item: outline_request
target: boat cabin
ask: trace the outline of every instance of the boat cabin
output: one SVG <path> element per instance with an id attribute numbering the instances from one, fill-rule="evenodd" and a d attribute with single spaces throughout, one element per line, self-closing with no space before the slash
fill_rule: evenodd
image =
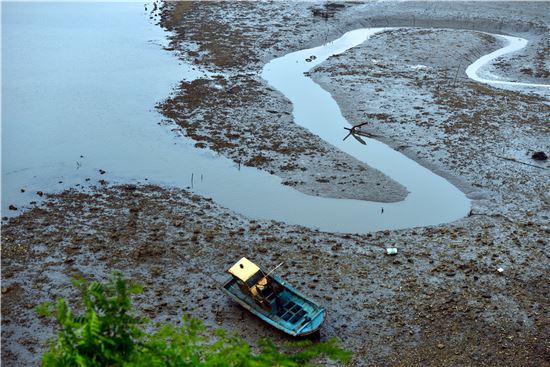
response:
<path id="1" fill-rule="evenodd" d="M 273 278 L 266 274 L 255 264 L 245 257 L 243 257 L 227 271 L 232 275 L 242 292 L 249 295 L 259 304 L 265 307 L 269 307 L 276 296 L 279 292 L 281 287 Z"/>

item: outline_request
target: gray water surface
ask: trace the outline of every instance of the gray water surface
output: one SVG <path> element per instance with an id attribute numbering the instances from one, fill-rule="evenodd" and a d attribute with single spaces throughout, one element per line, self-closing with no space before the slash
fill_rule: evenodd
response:
<path id="1" fill-rule="evenodd" d="M 57 192 L 69 187 L 83 187 L 100 179 L 115 183 L 149 182 L 171 187 L 190 188 L 193 175 L 192 191 L 213 199 L 221 205 L 253 218 L 271 219 L 330 231 L 357 232 L 431 225 L 459 219 L 468 213 L 470 204 L 467 198 L 449 182 L 381 143 L 370 138 L 366 147 L 350 140 L 342 142 L 342 126 L 348 126 L 331 96 L 302 73 L 333 54 L 341 52 L 362 42 L 375 30 L 354 31 L 327 45 L 287 55 L 267 64 L 262 75 L 293 102 L 296 121 L 327 141 L 388 175 L 407 187 L 410 193 L 404 201 L 390 204 L 309 196 L 281 184 L 280 178 L 252 168 L 237 168 L 233 162 L 210 151 L 193 148 L 193 142 L 171 131 L 175 126 L 158 126 L 162 118 L 154 110 L 155 104 L 167 96 L 178 81 L 209 76 L 192 66 L 183 64 L 161 47 L 166 35 L 157 27 L 149 23 L 142 3 L 2 3 L 2 89 L 2 215 L 14 215 L 20 212 L 7 210 L 10 203 L 20 208 L 37 199 L 36 191 Z M 318 56 L 314 62 L 306 64 L 304 60 L 311 55 Z"/>
<path id="2" fill-rule="evenodd" d="M 332 55 L 339 54 L 366 41 L 371 36 L 388 28 L 368 28 L 348 32 L 338 39 L 323 46 L 291 53 L 270 62 L 264 67 L 262 75 L 269 83 L 283 93 L 293 103 L 295 122 L 308 129 L 329 143 L 384 173 L 406 187 L 410 193 L 403 202 L 382 204 L 385 212 L 381 213 L 381 203 L 367 203 L 362 209 L 364 218 L 376 218 L 377 228 L 400 228 L 448 222 L 464 217 L 470 209 L 470 202 L 462 192 L 446 180 L 386 145 L 376 140 L 364 138 L 367 144 L 363 146 L 353 139 L 342 140 L 343 127 L 350 127 L 332 96 L 309 78 L 303 74 L 318 65 Z M 312 61 L 311 54 L 316 57 Z"/>

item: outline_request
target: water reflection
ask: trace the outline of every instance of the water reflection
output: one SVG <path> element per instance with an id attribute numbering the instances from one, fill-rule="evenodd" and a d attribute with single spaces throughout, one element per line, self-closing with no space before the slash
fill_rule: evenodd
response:
<path id="1" fill-rule="evenodd" d="M 190 188 L 195 192 L 214 199 L 219 204 L 250 217 L 276 220 L 330 231 L 357 232 L 435 224 L 457 219 L 467 213 L 470 204 L 463 194 L 446 181 L 375 140 L 365 138 L 366 146 L 350 140 L 342 141 L 342 127 L 348 126 L 329 94 L 303 75 L 303 71 L 317 64 L 334 52 L 340 52 L 360 42 L 360 38 L 348 34 L 326 46 L 288 55 L 269 63 L 263 75 L 293 101 L 295 118 L 324 139 L 386 173 L 407 187 L 412 192 L 403 203 L 383 204 L 363 201 L 331 199 L 309 196 L 281 184 L 279 177 L 248 167 L 237 167 L 233 162 L 207 150 L 194 148 L 193 142 L 172 133 L 176 126 L 157 126 L 161 118 L 153 108 L 179 80 L 209 76 L 194 66 L 182 64 L 160 46 L 167 35 L 148 21 L 141 3 L 2 3 L 3 16 L 2 29 L 3 52 L 2 57 L 3 90 L 2 99 L 2 215 L 15 215 L 21 211 L 9 210 L 10 205 L 20 208 L 45 197 L 36 193 L 57 192 L 69 187 L 81 188 L 98 181 L 117 183 L 154 183 L 173 187 Z M 370 159 L 378 155 L 385 157 L 378 162 Z M 316 59 L 304 60 L 314 54 Z M 328 121 L 335 123 L 333 130 Z"/>

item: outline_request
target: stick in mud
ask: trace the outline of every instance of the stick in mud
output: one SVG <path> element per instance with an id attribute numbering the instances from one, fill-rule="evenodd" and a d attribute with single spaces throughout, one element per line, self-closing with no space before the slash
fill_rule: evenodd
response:
<path id="1" fill-rule="evenodd" d="M 549 169 L 546 167 L 544 167 L 520 161 L 517 160 L 512 158 L 500 156 L 495 156 L 498 158 L 505 160 L 510 161 L 521 164 L 541 169 Z"/>
<path id="2" fill-rule="evenodd" d="M 461 65 L 461 63 L 459 63 L 459 64 L 456 71 L 455 77 L 453 81 L 453 85 L 451 86 L 455 87 L 457 78 L 458 76 Z"/>

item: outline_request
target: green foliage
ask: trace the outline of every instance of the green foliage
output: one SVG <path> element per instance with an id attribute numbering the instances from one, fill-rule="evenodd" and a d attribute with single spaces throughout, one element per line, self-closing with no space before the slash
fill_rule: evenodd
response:
<path id="1" fill-rule="evenodd" d="M 142 291 L 139 287 L 133 286 L 129 287 L 119 274 L 115 274 L 107 283 L 92 282 L 88 284 L 83 280 L 76 280 L 72 282 L 80 291 L 84 313 L 76 316 L 63 298 L 58 300 L 53 311 L 51 305 L 45 304 L 38 307 L 37 311 L 43 315 L 54 312 L 59 326 L 59 331 L 56 342 L 43 357 L 43 366 L 122 366 L 127 359 L 134 353 L 135 345 L 143 340 L 145 335 L 140 326 L 144 324 L 144 320 L 136 316 L 131 304 L 130 295 Z"/>
<path id="2" fill-rule="evenodd" d="M 283 367 L 308 366 L 316 359 L 323 355 L 331 359 L 346 363 L 352 355 L 339 347 L 336 339 L 318 343 L 303 341 L 287 344 L 281 347 L 266 339 L 260 340 L 258 344 L 259 352 L 255 353 L 249 344 L 236 335 L 229 335 L 223 330 L 217 330 L 214 335 L 207 333 L 201 321 L 196 319 L 184 317 L 182 325 L 177 327 L 170 324 L 160 325 L 156 331 L 149 333 L 145 331 L 147 320 L 138 316 L 131 303 L 131 295 L 143 291 L 139 286 L 129 286 L 120 274 L 114 274 L 109 281 L 103 284 L 98 282 L 87 283 L 82 280 L 75 280 L 74 285 L 80 289 L 83 312 L 77 316 L 63 298 L 58 300 L 55 307 L 49 303 L 41 304 L 36 311 L 42 317 L 49 317 L 54 313 L 59 327 L 57 338 L 43 356 L 42 363 L 45 367 L 77 366 L 82 367 L 102 366 L 139 367 L 178 367 L 191 366 L 220 367 L 224 366 L 247 367 L 279 366 Z"/>

